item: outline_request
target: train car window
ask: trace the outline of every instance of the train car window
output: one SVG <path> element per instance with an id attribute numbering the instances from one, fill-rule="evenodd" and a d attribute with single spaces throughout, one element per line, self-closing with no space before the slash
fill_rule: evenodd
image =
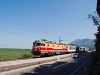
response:
<path id="1" fill-rule="evenodd" d="M 77 48 L 75 47 L 69 47 L 70 50 L 75 50 Z"/>
<path id="2" fill-rule="evenodd" d="M 45 44 L 42 45 L 45 46 Z"/>
<path id="3" fill-rule="evenodd" d="M 71 47 L 68 49 L 73 49 Z"/>
<path id="4" fill-rule="evenodd" d="M 73 49 L 75 49 L 74 46 Z"/>
<path id="5" fill-rule="evenodd" d="M 46 45 L 49 46 L 49 44 Z"/>

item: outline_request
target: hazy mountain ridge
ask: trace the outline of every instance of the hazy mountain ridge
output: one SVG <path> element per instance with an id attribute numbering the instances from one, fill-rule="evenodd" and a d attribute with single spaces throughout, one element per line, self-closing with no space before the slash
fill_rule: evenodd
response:
<path id="1" fill-rule="evenodd" d="M 84 47 L 95 48 L 94 44 L 95 45 L 94 39 L 75 39 L 77 40 L 70 42 L 72 43 L 68 43 L 71 44 L 76 45 L 80 47 L 83 46 Z"/>

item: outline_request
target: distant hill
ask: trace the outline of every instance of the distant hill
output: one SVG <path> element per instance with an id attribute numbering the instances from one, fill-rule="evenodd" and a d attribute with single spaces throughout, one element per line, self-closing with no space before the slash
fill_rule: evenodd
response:
<path id="1" fill-rule="evenodd" d="M 80 47 L 82 46 L 85 47 L 94 48 L 92 49 L 96 48 L 94 46 L 95 44 L 94 39 L 77 39 L 68 44 L 75 45 L 76 45 Z"/>

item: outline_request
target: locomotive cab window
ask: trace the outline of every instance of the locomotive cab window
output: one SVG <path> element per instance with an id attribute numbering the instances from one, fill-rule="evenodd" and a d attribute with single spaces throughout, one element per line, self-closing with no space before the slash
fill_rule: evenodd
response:
<path id="1" fill-rule="evenodd" d="M 37 43 L 36 46 L 41 46 L 41 43 Z"/>
<path id="2" fill-rule="evenodd" d="M 33 47 L 37 46 L 36 45 L 36 43 L 33 43 Z"/>

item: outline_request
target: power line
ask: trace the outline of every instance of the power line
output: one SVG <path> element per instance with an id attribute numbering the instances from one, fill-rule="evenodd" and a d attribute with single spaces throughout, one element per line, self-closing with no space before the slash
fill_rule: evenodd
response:
<path id="1" fill-rule="evenodd" d="M 20 27 L 20 28 L 16 28 L 16 27 L 10 27 L 9 24 L 6 24 L 6 25 L 0 25 L 1 26 L 6 28 L 14 29 L 15 30 L 15 29 L 21 31 L 21 32 L 24 31 L 25 33 L 32 34 L 33 35 L 33 31 L 29 31 L 28 29 L 30 28 L 27 27 L 27 30 L 24 29 L 22 28 L 25 28 L 24 25 L 15 23 L 10 24 L 10 25 L 17 25 L 18 27 Z M 7 23 L 8 20 L 4 20 L 4 19 L 0 18 L 0 20 L 6 22 Z M 20 29 L 21 28 L 21 29 Z"/>
<path id="2" fill-rule="evenodd" d="M 22 24 L 12 23 L 12 25 L 16 25 L 23 28 L 23 25 Z M 0 18 L 0 20 L 6 22 L 6 24 L 8 20 L 3 20 L 5 19 Z M 8 25 L 9 24 L 5 25 L 8 26 Z M 10 23 L 10 25 L 11 25 L 11 24 Z"/>
<path id="3" fill-rule="evenodd" d="M 29 35 L 23 34 L 19 34 L 14 32 L 10 32 L 5 30 L 0 30 L 2 32 L 8 33 L 16 35 L 20 36 L 18 35 L 29 37 L 34 37 Z"/>
<path id="4" fill-rule="evenodd" d="M 21 29 L 23 30 L 19 29 L 18 29 L 14 27 L 13 28 L 8 26 L 9 25 L 0 25 L 1 26 L 7 28 L 13 29 L 15 32 L 15 29 L 22 32 L 22 31 L 26 32 L 24 33 L 33 34 L 33 32 L 28 31 Z"/>

